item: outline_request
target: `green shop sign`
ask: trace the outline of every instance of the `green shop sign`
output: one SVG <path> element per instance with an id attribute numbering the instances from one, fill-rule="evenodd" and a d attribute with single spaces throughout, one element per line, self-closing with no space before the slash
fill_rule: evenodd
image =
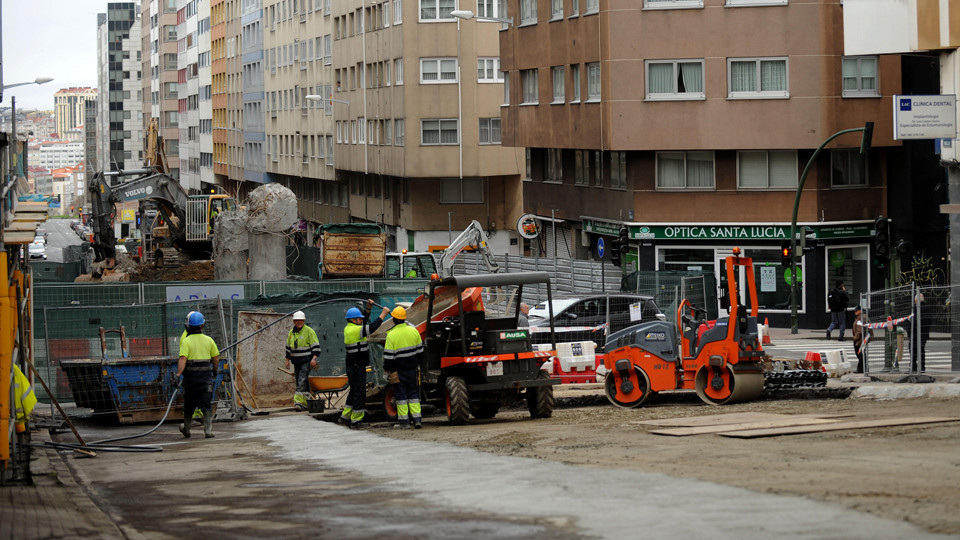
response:
<path id="1" fill-rule="evenodd" d="M 629 225 L 630 239 L 639 240 L 781 240 L 790 238 L 790 225 L 781 225 L 748 224 L 744 225 Z M 814 230 L 814 239 L 845 239 L 870 237 L 870 225 L 854 225 L 826 225 L 807 227 Z M 584 219 L 584 230 L 591 233 L 616 236 L 621 225 L 613 222 L 600 222 Z M 804 226 L 797 225 L 798 232 L 802 232 Z"/>

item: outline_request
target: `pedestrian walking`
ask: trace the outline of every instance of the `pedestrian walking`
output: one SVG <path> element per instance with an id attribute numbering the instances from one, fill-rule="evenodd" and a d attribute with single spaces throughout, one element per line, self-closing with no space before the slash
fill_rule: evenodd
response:
<path id="1" fill-rule="evenodd" d="M 183 421 L 178 428 L 186 439 L 191 436 L 191 426 L 194 409 L 202 409 L 204 434 L 206 438 L 214 437 L 212 430 L 212 399 L 214 388 L 214 381 L 219 362 L 219 350 L 213 338 L 201 333 L 206 320 L 200 312 L 192 312 L 188 318 L 186 331 L 187 335 L 180 342 L 176 379 L 183 389 Z"/>
<path id="2" fill-rule="evenodd" d="M 861 306 L 857 305 L 854 310 L 855 317 L 852 330 L 855 353 L 858 359 L 858 363 L 856 373 L 864 373 L 864 365 L 863 346 L 873 338 L 873 332 L 871 328 L 866 327 L 862 317 L 862 311 Z"/>
<path id="3" fill-rule="evenodd" d="M 417 429 L 421 428 L 421 407 L 419 397 L 418 370 L 423 354 L 422 339 L 418 330 L 406 322 L 407 313 L 403 307 L 397 306 L 391 313 L 395 325 L 387 333 L 383 356 L 383 367 L 388 376 L 397 380 L 394 386 L 398 415 L 398 422 L 394 427 L 408 429 L 412 426 Z"/>
<path id="4" fill-rule="evenodd" d="M 835 329 L 839 329 L 839 336 L 838 341 L 844 341 L 846 311 L 848 307 L 849 299 L 845 289 L 843 280 L 837 280 L 835 288 L 830 291 L 828 295 L 828 304 L 831 314 L 831 322 L 826 331 L 826 338 L 831 340 L 831 332 Z"/>
<path id="5" fill-rule="evenodd" d="M 305 324 L 305 314 L 301 311 L 297 311 L 292 315 L 294 326 L 288 333 L 286 345 L 285 368 L 289 369 L 293 363 L 295 381 L 294 408 L 301 411 L 307 409 L 308 381 L 309 373 L 311 369 L 316 367 L 316 361 L 321 351 L 316 332 L 310 327 Z"/>
<path id="6" fill-rule="evenodd" d="M 363 311 L 356 307 L 349 308 L 345 315 L 347 322 L 343 332 L 346 353 L 345 358 L 346 369 L 349 385 L 349 391 L 345 404 L 338 422 L 353 428 L 364 427 L 366 396 L 366 370 L 369 363 L 369 353 L 367 337 L 378 329 L 389 312 L 388 308 L 384 307 L 379 317 L 368 323 L 364 323 L 369 316 L 374 303 L 371 298 Z"/>

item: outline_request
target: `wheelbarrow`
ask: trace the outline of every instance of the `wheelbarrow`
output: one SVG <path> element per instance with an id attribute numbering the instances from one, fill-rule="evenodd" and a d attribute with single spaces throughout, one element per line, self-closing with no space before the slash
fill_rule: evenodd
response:
<path id="1" fill-rule="evenodd" d="M 348 388 L 349 384 L 347 375 L 335 376 L 316 376 L 310 375 L 308 379 L 309 388 L 312 394 L 311 398 L 307 400 L 309 413 L 322 413 L 327 407 L 332 407 L 333 399 Z"/>

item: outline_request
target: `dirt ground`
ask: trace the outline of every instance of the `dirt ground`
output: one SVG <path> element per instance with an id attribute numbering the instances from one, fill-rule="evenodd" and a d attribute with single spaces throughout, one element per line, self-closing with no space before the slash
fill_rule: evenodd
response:
<path id="1" fill-rule="evenodd" d="M 214 266 L 212 261 L 199 261 L 182 264 L 179 268 L 157 268 L 151 265 L 145 264 L 138 265 L 133 263 L 127 271 L 131 282 L 176 281 L 214 281 Z"/>
<path id="2" fill-rule="evenodd" d="M 607 403 L 598 384 L 559 389 L 557 395 L 560 406 L 549 419 L 531 421 L 524 407 L 504 410 L 493 420 L 471 420 L 468 426 L 430 426 L 446 420 L 438 416 L 428 418 L 424 430 L 398 431 L 376 423 L 372 429 L 381 436 L 444 442 L 497 454 L 541 459 L 592 467 L 615 467 L 704 480 L 766 493 L 797 495 L 893 519 L 908 521 L 935 533 L 960 534 L 960 422 L 904 427 L 888 427 L 750 439 L 736 439 L 713 435 L 674 437 L 651 434 L 651 428 L 634 423 L 638 421 L 729 413 L 760 412 L 789 415 L 804 413 L 852 414 L 857 419 L 920 417 L 960 417 L 960 400 L 909 399 L 885 401 L 850 398 L 831 390 L 794 392 L 795 400 L 766 394 L 755 402 L 717 407 L 706 405 L 690 392 L 660 395 L 649 405 L 636 409 L 618 409 Z"/>

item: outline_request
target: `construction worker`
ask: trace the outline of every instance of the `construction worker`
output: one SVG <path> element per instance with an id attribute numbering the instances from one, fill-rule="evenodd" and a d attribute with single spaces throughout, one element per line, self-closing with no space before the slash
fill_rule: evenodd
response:
<path id="1" fill-rule="evenodd" d="M 201 409 L 197 407 L 193 414 L 193 420 L 201 424 L 203 420 L 203 413 Z M 184 330 L 181 336 L 181 342 L 188 334 L 187 329 L 189 325 L 187 321 L 184 325 Z M 190 317 L 197 311 L 192 311 L 188 313 L 186 320 L 189 321 Z"/>
<path id="2" fill-rule="evenodd" d="M 346 354 L 345 364 L 349 383 L 349 392 L 340 418 L 339 423 L 355 428 L 363 427 L 364 423 L 366 397 L 365 393 L 366 379 L 366 369 L 369 364 L 369 355 L 367 337 L 378 329 L 389 312 L 388 308 L 384 307 L 379 317 L 367 324 L 363 323 L 370 313 L 374 303 L 371 298 L 367 303 L 365 313 L 356 307 L 349 308 L 346 313 L 347 323 L 343 331 Z"/>
<path id="3" fill-rule="evenodd" d="M 301 411 L 307 409 L 308 379 L 310 370 L 317 366 L 317 358 L 321 351 L 317 335 L 313 329 L 305 324 L 305 315 L 303 311 L 298 311 L 293 314 L 294 327 L 289 331 L 286 344 L 286 352 L 285 363 L 286 369 L 290 369 L 292 363 L 294 367 L 294 376 L 296 384 L 296 390 L 294 396 L 294 407 Z"/>
<path id="4" fill-rule="evenodd" d="M 219 349 L 212 338 L 202 333 L 202 328 L 205 322 L 203 315 L 199 312 L 192 312 L 187 321 L 186 337 L 181 340 L 176 377 L 184 392 L 183 423 L 178 427 L 186 439 L 191 436 L 190 428 L 194 410 L 199 407 L 203 412 L 203 423 L 205 438 L 214 438 L 212 431 L 212 400 L 214 379 L 219 362 Z"/>
<path id="5" fill-rule="evenodd" d="M 29 380 L 23 373 L 16 364 L 13 364 L 14 384 L 15 426 L 16 433 L 24 433 L 27 429 L 27 422 L 37 402 L 34 392 Z"/>
<path id="6" fill-rule="evenodd" d="M 421 410 L 418 383 L 418 369 L 423 353 L 422 339 L 418 330 L 412 325 L 406 323 L 406 310 L 398 305 L 391 313 L 395 325 L 387 332 L 383 355 L 383 367 L 385 372 L 394 373 L 399 382 L 394 386 L 398 415 L 398 422 L 394 428 L 409 429 L 412 423 L 414 428 L 421 429 Z"/>

